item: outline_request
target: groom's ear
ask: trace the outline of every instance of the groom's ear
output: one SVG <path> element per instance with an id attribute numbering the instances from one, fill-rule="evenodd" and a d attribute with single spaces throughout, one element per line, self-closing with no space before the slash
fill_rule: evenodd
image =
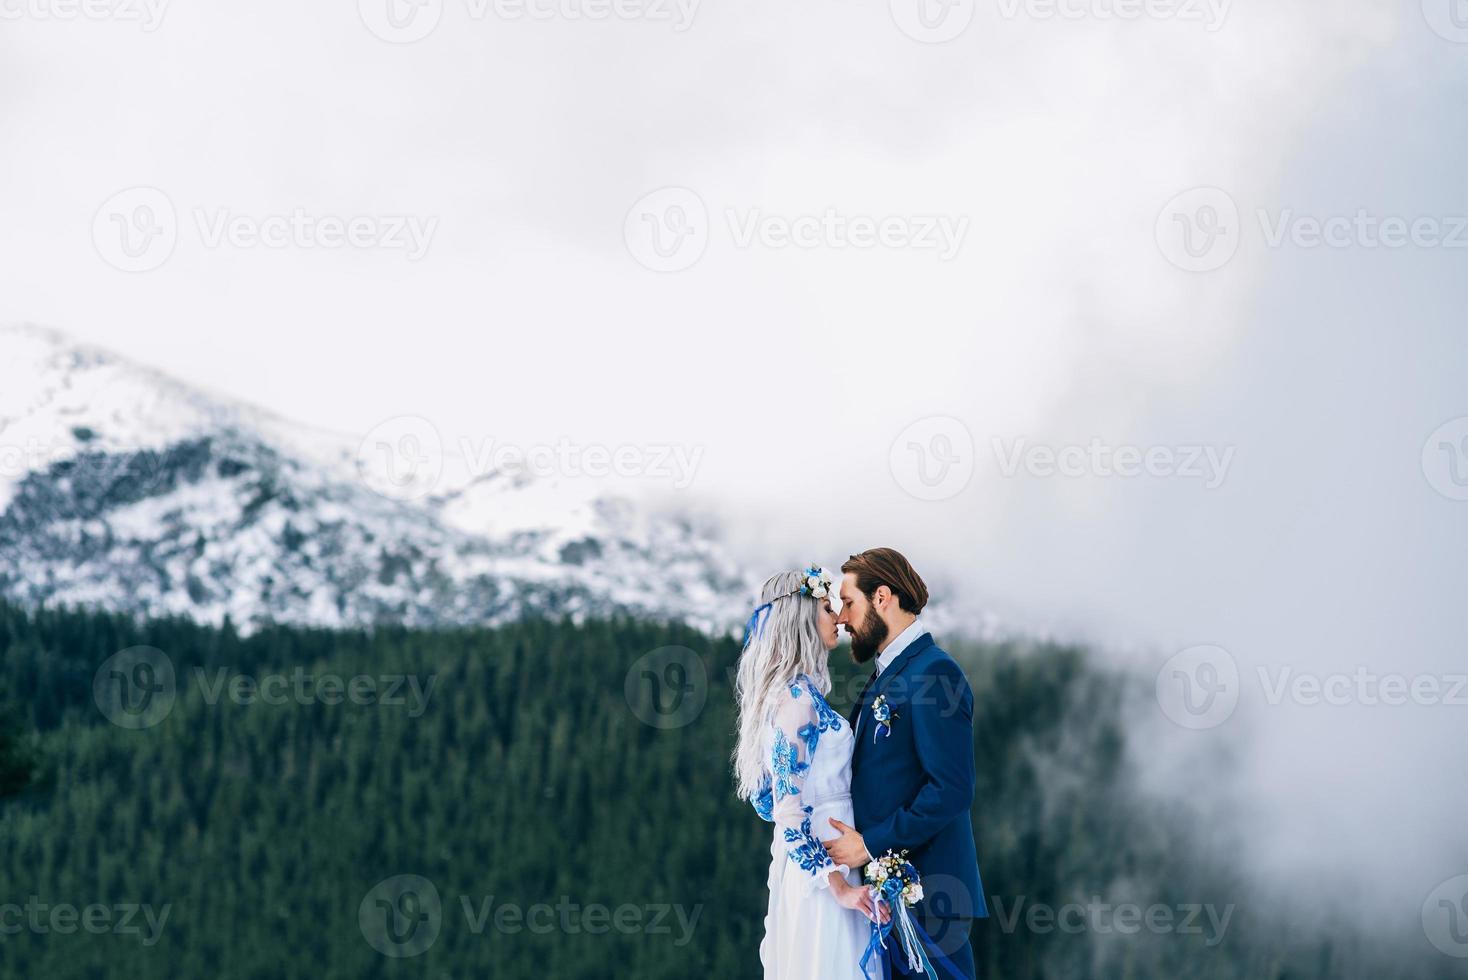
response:
<path id="1" fill-rule="evenodd" d="M 893 597 L 893 593 L 887 585 L 883 584 L 878 586 L 874 591 L 871 598 L 873 605 L 877 606 L 879 610 Z"/>

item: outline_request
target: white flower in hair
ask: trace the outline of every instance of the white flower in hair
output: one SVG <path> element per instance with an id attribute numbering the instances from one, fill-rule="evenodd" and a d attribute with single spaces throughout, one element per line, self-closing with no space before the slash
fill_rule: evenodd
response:
<path id="1" fill-rule="evenodd" d="M 824 599 L 828 597 L 832 581 L 828 572 L 818 566 L 813 565 L 805 569 L 805 581 L 800 591 L 817 599 Z"/>

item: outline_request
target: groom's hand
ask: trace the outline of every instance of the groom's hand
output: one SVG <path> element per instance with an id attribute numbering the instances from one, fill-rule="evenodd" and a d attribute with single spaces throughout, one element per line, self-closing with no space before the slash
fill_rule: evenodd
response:
<path id="1" fill-rule="evenodd" d="M 843 835 L 835 840 L 822 842 L 833 862 L 855 869 L 871 862 L 871 856 L 867 850 L 861 834 L 854 828 L 832 817 L 828 822 Z"/>

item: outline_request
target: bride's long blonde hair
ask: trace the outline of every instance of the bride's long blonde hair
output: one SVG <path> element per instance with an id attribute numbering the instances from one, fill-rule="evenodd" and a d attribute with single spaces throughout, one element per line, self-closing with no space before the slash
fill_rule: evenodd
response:
<path id="1" fill-rule="evenodd" d="M 760 792 L 767 761 L 761 753 L 765 731 L 780 695 L 802 674 L 807 675 L 823 697 L 831 688 L 827 649 L 821 639 L 817 618 L 822 600 L 798 591 L 807 578 L 804 571 L 785 571 L 772 576 L 762 586 L 760 602 L 771 606 L 761 614 L 757 612 L 739 662 L 736 683 L 738 714 L 737 741 L 732 760 L 739 799 L 749 799 Z"/>

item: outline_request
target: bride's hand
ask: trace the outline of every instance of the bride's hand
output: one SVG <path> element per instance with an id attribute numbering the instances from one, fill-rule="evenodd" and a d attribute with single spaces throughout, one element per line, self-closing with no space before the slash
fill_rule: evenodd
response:
<path id="1" fill-rule="evenodd" d="M 835 891 L 835 898 L 840 906 L 862 912 L 869 920 L 875 920 L 880 913 L 880 922 L 885 924 L 890 918 L 890 914 L 884 905 L 879 911 L 868 888 L 861 886 L 853 886 L 840 877 L 838 873 L 833 873 L 831 883 Z"/>

